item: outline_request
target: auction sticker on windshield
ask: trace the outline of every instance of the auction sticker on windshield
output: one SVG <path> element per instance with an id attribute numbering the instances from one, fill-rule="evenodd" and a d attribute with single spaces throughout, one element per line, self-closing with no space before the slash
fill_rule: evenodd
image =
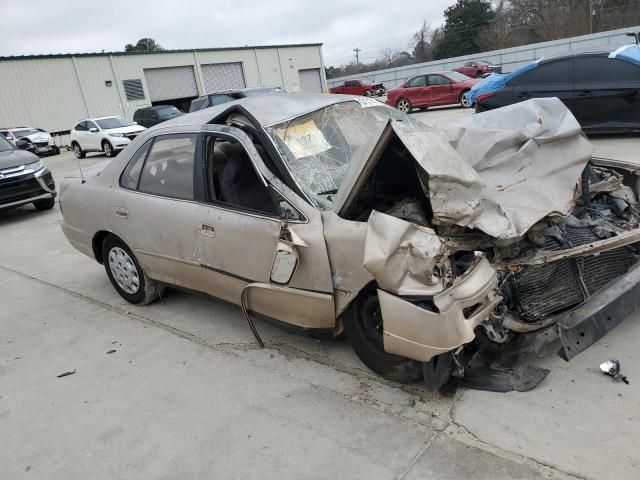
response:
<path id="1" fill-rule="evenodd" d="M 286 129 L 280 129 L 276 130 L 276 134 L 287 146 L 296 158 L 302 158 L 310 156 L 317 155 L 330 149 L 331 145 L 327 141 L 323 133 L 317 126 L 314 120 L 309 121 L 296 125 L 291 126 Z"/>

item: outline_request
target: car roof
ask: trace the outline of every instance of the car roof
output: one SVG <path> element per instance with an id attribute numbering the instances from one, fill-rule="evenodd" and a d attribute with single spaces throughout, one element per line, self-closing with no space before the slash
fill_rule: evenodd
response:
<path id="1" fill-rule="evenodd" d="M 173 105 L 167 104 L 163 105 L 159 105 L 143 107 L 140 108 L 136 110 L 138 111 L 143 110 L 157 110 L 168 107 L 171 107 L 178 108 Z M 115 118 L 113 117 L 102 117 L 105 118 Z"/>
<path id="2" fill-rule="evenodd" d="M 586 50 L 581 50 L 545 57 L 540 58 L 537 62 L 541 64 L 556 60 L 568 58 L 572 58 L 584 56 L 608 56 L 611 52 L 607 50 L 602 50 L 584 49 Z"/>
<path id="3" fill-rule="evenodd" d="M 267 126 L 285 121 L 301 115 L 315 111 L 330 105 L 351 100 L 363 100 L 360 96 L 347 95 L 303 93 L 284 93 L 275 99 L 273 95 L 263 95 L 248 97 L 207 108 L 175 118 L 163 123 L 163 126 L 201 126 L 210 122 L 216 117 L 225 111 L 235 106 L 241 106 L 263 126 Z"/>

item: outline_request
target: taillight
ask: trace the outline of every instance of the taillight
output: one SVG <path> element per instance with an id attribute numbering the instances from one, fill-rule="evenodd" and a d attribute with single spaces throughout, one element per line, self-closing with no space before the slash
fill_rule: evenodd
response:
<path id="1" fill-rule="evenodd" d="M 489 98 L 495 95 L 495 93 L 486 93 L 484 94 L 478 95 L 476 99 L 476 103 L 479 103 L 485 99 Z"/>

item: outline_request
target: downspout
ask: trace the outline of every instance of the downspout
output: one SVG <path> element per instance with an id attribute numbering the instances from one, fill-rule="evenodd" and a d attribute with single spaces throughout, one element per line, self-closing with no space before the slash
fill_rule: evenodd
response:
<path id="1" fill-rule="evenodd" d="M 83 88 L 81 83 L 76 64 L 75 57 L 72 56 L 71 58 L 75 76 L 80 90 L 81 95 L 84 105 L 86 113 L 86 117 L 88 118 L 91 116 L 89 111 L 88 106 Z"/>

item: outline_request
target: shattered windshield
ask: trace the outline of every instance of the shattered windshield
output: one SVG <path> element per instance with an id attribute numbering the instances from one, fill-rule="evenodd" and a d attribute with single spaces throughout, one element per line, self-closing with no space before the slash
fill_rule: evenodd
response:
<path id="1" fill-rule="evenodd" d="M 333 198 L 340 186 L 349 163 L 360 150 L 376 141 L 390 118 L 408 122 L 422 128 L 426 127 L 409 116 L 372 99 L 361 100 L 338 103 L 282 123 L 273 126 L 267 130 L 276 143 L 285 162 L 298 184 L 318 207 L 324 210 L 330 209 Z M 359 161 L 367 160 L 359 157 Z"/>

